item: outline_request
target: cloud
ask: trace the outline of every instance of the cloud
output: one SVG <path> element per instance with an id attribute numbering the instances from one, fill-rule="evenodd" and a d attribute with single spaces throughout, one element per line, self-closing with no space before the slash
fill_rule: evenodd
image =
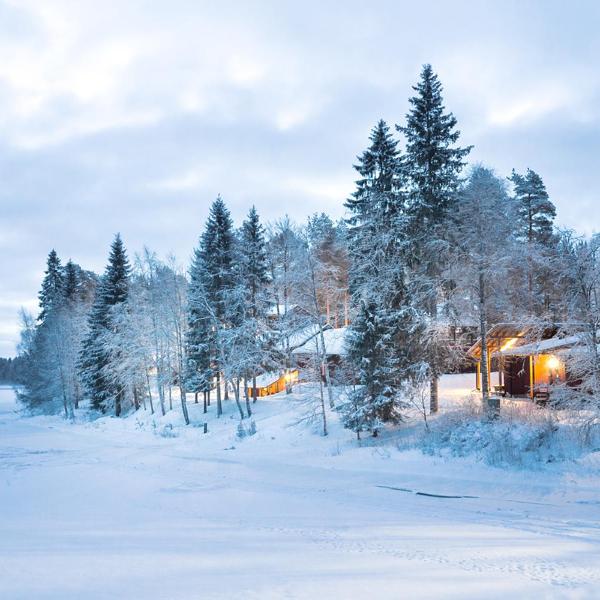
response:
<path id="1" fill-rule="evenodd" d="M 414 6 L 390 1 L 368 4 L 353 0 L 340 5 L 309 1 L 298 4 L 267 1 L 258 3 L 131 0 L 98 2 L 90 0 L 17 0 L 0 3 L 0 245 L 0 297 L 10 303 L 0 310 L 0 354 L 15 346 L 16 303 L 34 305 L 47 253 L 54 246 L 65 261 L 71 257 L 87 268 L 102 270 L 113 234 L 120 230 L 132 254 L 147 244 L 162 254 L 172 251 L 185 263 L 201 233 L 210 203 L 221 192 L 238 224 L 253 203 L 265 221 L 287 213 L 298 220 L 320 210 L 339 218 L 356 176 L 351 165 L 367 143 L 370 128 L 381 116 L 392 124 L 402 121 L 422 62 L 432 62 L 444 85 L 446 105 L 458 117 L 464 144 L 475 144 L 473 159 L 492 165 L 500 174 L 532 166 L 544 176 L 563 223 L 587 231 L 600 229 L 600 217 L 593 208 L 599 187 L 594 178 L 600 143 L 600 74 L 596 67 L 600 44 L 596 31 L 600 7 L 594 2 L 580 2 L 577 11 L 565 11 L 562 2 L 453 2 Z"/>

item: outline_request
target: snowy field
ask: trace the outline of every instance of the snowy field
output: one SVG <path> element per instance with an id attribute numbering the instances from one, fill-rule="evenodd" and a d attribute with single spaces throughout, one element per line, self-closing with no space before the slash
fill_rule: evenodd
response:
<path id="1" fill-rule="evenodd" d="M 358 448 L 352 434 L 341 429 L 330 414 L 330 437 L 320 438 L 307 423 L 295 423 L 305 410 L 301 394 L 261 399 L 255 406 L 256 435 L 242 439 L 236 438 L 235 406 L 227 402 L 225 417 L 217 421 L 210 416 L 207 436 L 199 427 L 182 428 L 176 410 L 163 418 L 140 414 L 124 419 L 103 418 L 94 422 L 70 424 L 59 418 L 19 416 L 11 389 L 0 390 L 0 599 L 47 599 L 374 598 L 600 598 L 600 451 L 583 461 L 553 465 L 538 471 L 493 468 L 468 458 L 443 459 L 424 455 L 417 450 L 399 451 L 389 439 Z M 449 403 L 462 395 L 473 376 L 446 376 L 441 397 Z M 193 424 L 203 420 L 198 406 L 190 405 Z"/>

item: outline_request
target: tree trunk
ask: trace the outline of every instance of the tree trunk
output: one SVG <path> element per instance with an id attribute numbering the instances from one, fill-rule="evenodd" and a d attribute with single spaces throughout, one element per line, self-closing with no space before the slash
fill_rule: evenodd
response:
<path id="1" fill-rule="evenodd" d="M 240 399 L 239 389 L 239 385 L 235 385 L 233 386 L 235 401 L 240 414 L 240 418 L 243 420 L 245 417 Z"/>
<path id="2" fill-rule="evenodd" d="M 205 390 L 203 393 L 203 413 L 206 414 L 207 412 L 207 393 Z"/>
<path id="3" fill-rule="evenodd" d="M 151 414 L 154 414 L 153 400 L 149 376 L 147 370 L 146 372 L 146 376 L 148 392 L 149 402 L 150 406 Z"/>
<path id="4" fill-rule="evenodd" d="M 322 415 L 323 429 L 323 436 L 328 436 L 327 423 L 324 398 L 323 388 L 323 384 L 320 372 L 318 377 L 319 381 L 320 397 L 320 403 Z"/>
<path id="5" fill-rule="evenodd" d="M 252 411 L 251 411 L 249 395 L 248 390 L 248 383 L 246 379 L 244 381 L 244 391 L 246 406 L 248 419 L 252 416 Z"/>
<path id="6" fill-rule="evenodd" d="M 194 394 L 194 403 L 197 404 L 198 404 L 198 394 L 197 390 Z"/>
<path id="7" fill-rule="evenodd" d="M 321 343 L 322 367 L 324 371 L 325 378 L 328 396 L 329 406 L 333 409 L 335 405 L 334 402 L 328 363 L 324 337 L 322 325 L 319 320 L 319 331 Z"/>
<path id="8" fill-rule="evenodd" d="M 430 382 L 430 413 L 437 413 L 439 409 L 439 399 L 438 395 L 439 391 L 439 375 L 434 370 L 431 375 Z"/>
<path id="9" fill-rule="evenodd" d="M 186 394 L 183 385 L 180 385 L 180 396 L 182 412 L 184 419 L 186 425 L 189 425 L 190 421 L 189 420 L 189 416 L 187 407 Z"/>
<path id="10" fill-rule="evenodd" d="M 172 397 L 172 390 L 171 385 L 169 382 L 168 389 L 168 394 L 169 404 L 170 410 L 173 410 Z"/>
<path id="11" fill-rule="evenodd" d="M 253 374 L 252 381 L 252 387 L 253 403 L 256 403 L 257 399 L 257 387 L 256 380 L 257 382 L 256 376 L 257 375 Z"/>
<path id="12" fill-rule="evenodd" d="M 220 417 L 222 414 L 222 410 L 221 387 L 221 376 L 220 372 L 217 372 L 216 379 L 216 383 L 217 405 L 217 417 Z"/>
<path id="13" fill-rule="evenodd" d="M 159 402 L 160 406 L 162 415 L 165 416 L 166 412 L 165 405 L 164 392 L 164 388 L 159 378 L 158 383 Z"/>
<path id="14" fill-rule="evenodd" d="M 488 356 L 487 337 L 487 324 L 486 313 L 485 290 L 485 282 L 484 275 L 480 272 L 479 279 L 479 305 L 480 327 L 481 351 L 481 381 L 482 399 L 484 410 L 488 413 L 489 382 Z"/>

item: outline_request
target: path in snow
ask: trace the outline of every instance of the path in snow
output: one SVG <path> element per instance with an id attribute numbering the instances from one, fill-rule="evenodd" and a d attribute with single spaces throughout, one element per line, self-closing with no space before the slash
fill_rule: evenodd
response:
<path id="1" fill-rule="evenodd" d="M 211 421 L 211 433 L 204 437 L 199 429 L 189 428 L 178 438 L 166 439 L 154 434 L 147 421 L 104 419 L 94 424 L 71 425 L 57 418 L 20 418 L 11 391 L 0 390 L 0 599 L 130 598 L 485 598 L 596 597 L 600 578 L 599 477 L 549 473 L 505 472 L 462 460 L 449 462 L 388 448 L 356 448 L 346 433 L 333 426 L 332 438 L 322 439 L 303 426 L 290 427 L 295 401 L 281 397 L 257 404 L 257 436 L 241 441 L 235 439 L 235 420 Z M 200 416 L 192 404 L 192 418 Z"/>

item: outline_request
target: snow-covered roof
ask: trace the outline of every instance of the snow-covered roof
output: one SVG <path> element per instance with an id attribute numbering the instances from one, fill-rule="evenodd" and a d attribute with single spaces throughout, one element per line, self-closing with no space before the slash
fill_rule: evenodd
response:
<path id="1" fill-rule="evenodd" d="M 267 311 L 267 315 L 273 317 L 283 315 L 293 311 L 297 308 L 297 304 L 287 304 L 287 312 L 285 304 L 275 304 L 271 306 Z"/>
<path id="2" fill-rule="evenodd" d="M 341 356 L 346 354 L 345 345 L 345 335 L 348 327 L 342 327 L 340 328 L 331 328 L 323 331 L 324 342 L 327 355 L 339 355 Z M 294 354 L 313 354 L 320 350 L 321 341 L 318 328 L 317 326 L 313 326 L 313 334 L 302 343 L 296 346 L 292 352 Z"/>
<path id="3" fill-rule="evenodd" d="M 554 337 L 544 340 L 505 349 L 500 351 L 500 354 L 507 356 L 523 356 L 541 354 L 545 354 L 560 349 L 577 345 L 581 342 L 581 335 L 578 334 L 565 337 Z"/>

